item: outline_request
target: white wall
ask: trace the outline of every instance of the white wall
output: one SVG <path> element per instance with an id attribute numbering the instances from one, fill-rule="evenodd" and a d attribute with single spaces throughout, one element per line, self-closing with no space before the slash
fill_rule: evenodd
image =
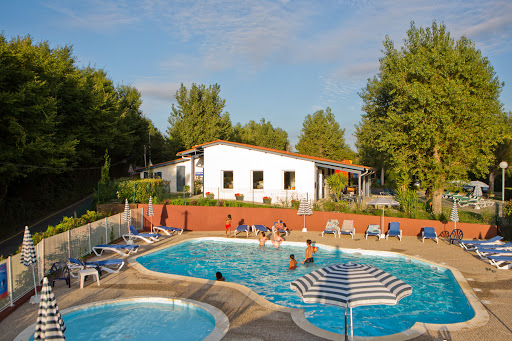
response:
<path id="1" fill-rule="evenodd" d="M 191 164 L 190 159 L 183 159 L 171 164 L 151 169 L 154 173 L 158 172 L 162 172 L 162 180 L 170 182 L 170 192 L 177 192 L 177 166 L 185 166 L 185 185 L 190 186 L 191 174 Z M 203 164 L 202 158 L 195 159 L 195 172 L 202 172 L 203 170 L 202 165 L 201 167 L 197 166 Z M 141 172 L 139 177 L 144 178 L 144 172 Z"/>
<path id="2" fill-rule="evenodd" d="M 216 198 L 235 200 L 235 193 L 243 193 L 246 201 L 253 201 L 261 202 L 264 196 L 271 197 L 273 203 L 286 200 L 299 199 L 308 195 L 309 200 L 314 200 L 315 169 L 314 162 L 253 150 L 233 146 L 219 145 L 204 148 L 204 178 L 205 192 L 213 192 Z M 263 171 L 264 177 L 264 189 L 252 189 L 252 171 Z M 284 171 L 295 171 L 295 190 L 284 190 Z M 233 171 L 234 177 L 233 189 L 223 189 L 223 171 Z"/>

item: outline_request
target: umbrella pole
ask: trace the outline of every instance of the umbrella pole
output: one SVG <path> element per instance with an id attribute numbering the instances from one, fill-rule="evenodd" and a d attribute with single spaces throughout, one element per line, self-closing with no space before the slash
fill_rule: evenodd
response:
<path id="1" fill-rule="evenodd" d="M 304 228 L 306 228 L 306 215 L 304 215 Z"/>
<path id="2" fill-rule="evenodd" d="M 153 225 L 152 220 L 153 216 L 151 216 L 151 233 L 153 233 Z"/>
<path id="3" fill-rule="evenodd" d="M 351 338 L 349 339 L 353 340 L 353 320 L 352 307 L 350 307 L 350 324 Z"/>
<path id="4" fill-rule="evenodd" d="M 39 298 L 37 292 L 36 280 L 35 275 L 34 265 L 32 264 L 31 263 L 31 268 L 32 268 L 34 284 L 35 296 L 35 302 L 32 303 L 37 303 L 39 302 Z"/>
<path id="5" fill-rule="evenodd" d="M 349 340 L 348 339 L 348 335 L 347 322 L 347 308 L 346 306 L 345 313 L 345 341 Z"/>

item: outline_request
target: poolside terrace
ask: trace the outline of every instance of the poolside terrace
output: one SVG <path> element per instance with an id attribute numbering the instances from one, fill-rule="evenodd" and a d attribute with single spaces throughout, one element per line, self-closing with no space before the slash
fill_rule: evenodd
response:
<path id="1" fill-rule="evenodd" d="M 184 232 L 181 236 L 167 237 L 152 245 L 142 245 L 138 253 L 128 259 L 128 264 L 120 273 L 103 275 L 100 288 L 92 281 L 88 281 L 84 289 L 80 289 L 75 280 L 70 290 L 63 281 L 56 281 L 54 290 L 60 310 L 73 306 L 109 299 L 135 297 L 174 297 L 191 299 L 207 303 L 220 309 L 228 316 L 230 324 L 229 330 L 222 340 L 321 340 L 330 338 L 328 334 L 322 336 L 314 335 L 298 326 L 294 321 L 289 308 L 281 308 L 263 299 L 249 289 L 228 282 L 218 282 L 200 279 L 177 278 L 156 276 L 138 270 L 139 266 L 132 261 L 135 257 L 189 238 L 210 237 L 223 237 L 224 231 Z M 319 231 L 303 233 L 295 230 L 285 239 L 289 241 L 304 242 L 307 238 L 322 244 L 343 248 L 391 251 L 458 269 L 471 289 L 471 294 L 483 304 L 482 313 L 488 315 L 488 322 L 476 326 L 466 325 L 456 329 L 442 326 L 436 330 L 427 330 L 422 335 L 415 334 L 378 338 L 392 340 L 402 339 L 423 340 L 507 340 L 512 338 L 512 285 L 512 271 L 496 269 L 473 254 L 468 252 L 441 239 L 438 245 L 430 240 L 423 242 L 415 236 L 404 236 L 401 242 L 395 238 L 387 240 L 365 239 L 363 234 L 358 233 L 353 240 L 346 236 L 339 238 L 328 236 L 322 238 Z M 26 302 L 0 322 L 0 339 L 12 340 L 24 329 L 36 321 L 37 307 Z M 254 233 L 248 237 L 255 239 Z M 442 288 L 432 288 L 432 290 L 442 290 Z"/>

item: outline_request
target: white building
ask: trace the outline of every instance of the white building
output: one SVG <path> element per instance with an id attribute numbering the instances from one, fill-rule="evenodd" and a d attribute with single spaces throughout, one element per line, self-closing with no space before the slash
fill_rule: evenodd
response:
<path id="1" fill-rule="evenodd" d="M 141 178 L 160 178 L 167 182 L 169 187 L 169 191 L 173 193 L 185 191 L 185 186 L 189 186 L 193 183 L 194 177 L 202 179 L 203 174 L 202 159 L 198 158 L 194 160 L 194 167 L 193 167 L 189 158 L 183 158 L 152 165 L 150 167 L 137 169 Z M 195 177 L 190 176 L 192 175 L 191 168 L 195 168 L 194 169 Z"/>
<path id="2" fill-rule="evenodd" d="M 171 182 L 170 188 L 171 192 L 179 191 L 187 184 L 191 190 L 194 185 L 194 179 L 203 176 L 203 193 L 211 192 L 216 198 L 234 200 L 236 194 L 244 194 L 244 200 L 261 202 L 264 197 L 271 197 L 273 203 L 294 199 L 308 198 L 310 200 L 317 200 L 327 195 L 327 189 L 324 178 L 337 170 L 347 172 L 357 177 L 352 180 L 358 185 L 360 196 L 368 195 L 370 191 L 370 176 L 373 172 L 373 168 L 357 165 L 273 149 L 220 140 L 194 146 L 190 149 L 177 153 L 183 158 L 151 166 L 151 170 L 163 179 Z M 140 169 L 141 177 L 148 173 L 148 168 Z"/>

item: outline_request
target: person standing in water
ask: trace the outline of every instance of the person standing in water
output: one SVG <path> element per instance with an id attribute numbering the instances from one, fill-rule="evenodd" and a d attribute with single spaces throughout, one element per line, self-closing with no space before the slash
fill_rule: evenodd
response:
<path id="1" fill-rule="evenodd" d="M 226 235 L 226 237 L 230 237 L 231 233 L 231 224 L 232 218 L 230 214 L 229 213 L 225 221 Z"/>
<path id="2" fill-rule="evenodd" d="M 265 246 L 266 241 L 270 240 L 266 237 L 264 232 L 263 232 L 260 237 L 259 240 L 259 245 L 261 246 Z"/>
<path id="3" fill-rule="evenodd" d="M 314 263 L 313 254 L 315 251 L 312 245 L 311 246 L 312 242 L 309 238 L 306 242 L 307 243 L 307 247 L 305 253 L 305 258 L 302 262 L 302 264 L 307 263 Z"/>
<path id="4" fill-rule="evenodd" d="M 289 269 L 293 269 L 297 268 L 297 260 L 296 262 L 294 254 L 291 254 L 290 256 L 290 260 Z"/>

